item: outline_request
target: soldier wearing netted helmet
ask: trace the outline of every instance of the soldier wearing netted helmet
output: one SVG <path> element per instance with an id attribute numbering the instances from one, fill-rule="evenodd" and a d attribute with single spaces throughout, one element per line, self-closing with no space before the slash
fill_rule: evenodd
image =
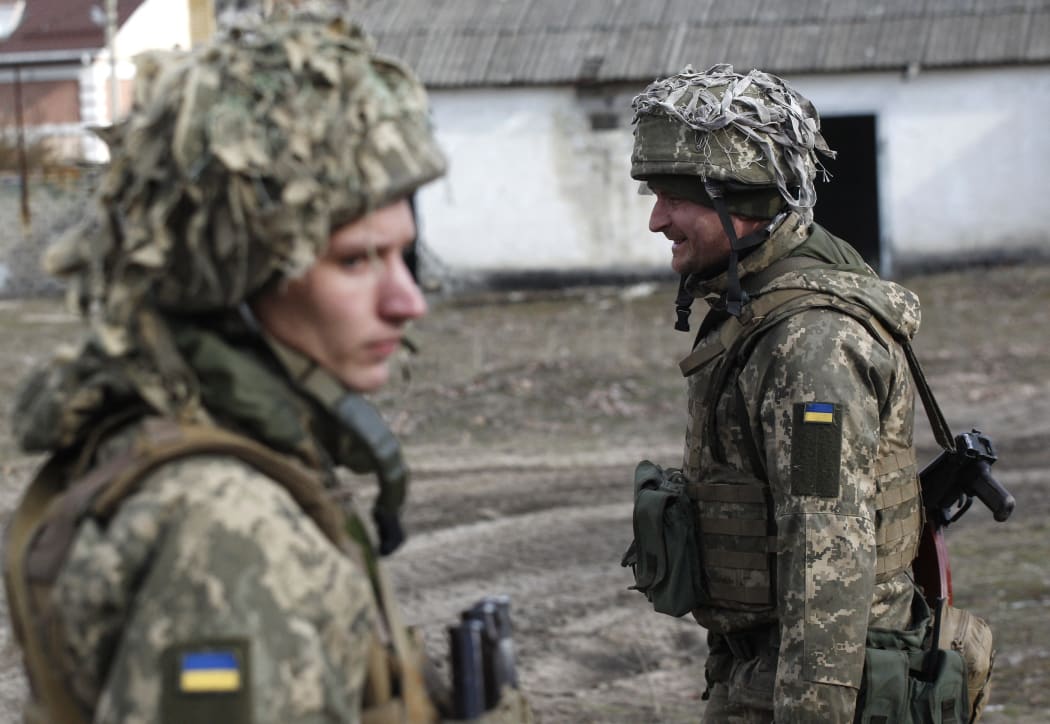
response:
<path id="1" fill-rule="evenodd" d="M 656 196 L 648 226 L 672 241 L 672 266 L 681 276 L 678 329 L 687 329 L 690 305 L 696 297 L 709 306 L 690 353 L 679 364 L 688 386 L 688 420 L 682 469 L 639 466 L 636 489 L 687 490 L 698 541 L 689 596 L 665 599 L 648 561 L 663 554 L 647 554 L 646 519 L 636 502 L 635 543 L 624 564 L 634 564 L 638 585 L 665 612 L 678 615 L 688 610 L 709 633 L 705 722 L 853 722 L 869 628 L 904 629 L 911 625 L 914 588 L 910 573 L 922 523 L 912 436 L 913 386 L 901 344 L 917 331 L 919 300 L 902 286 L 879 279 L 851 246 L 814 222 L 815 179 L 822 171 L 819 155 L 830 156 L 814 105 L 782 80 L 759 70 L 741 74 L 724 64 L 700 73 L 691 68 L 653 83 L 634 99 L 635 135 L 631 174 Z"/>
<path id="2" fill-rule="evenodd" d="M 46 266 L 68 280 L 70 297 L 89 324 L 85 342 L 31 374 L 17 400 L 13 423 L 22 448 L 49 456 L 12 518 L 4 551 L 10 608 L 32 687 L 27 722 L 430 722 L 439 720 L 438 703 L 425 683 L 421 647 L 401 621 L 379 558 L 402 542 L 399 516 L 408 478 L 397 440 L 362 395 L 384 385 L 407 323 L 426 312 L 426 304 L 402 257 L 416 236 L 410 194 L 445 171 L 445 161 L 431 131 L 423 87 L 401 63 L 377 55 L 369 39 L 330 3 L 301 3 L 265 17 L 248 13 L 193 52 L 157 52 L 139 59 L 133 108 L 127 118 L 104 133 L 112 154 L 91 219 L 56 242 L 46 255 Z M 338 467 L 376 475 L 380 489 L 371 517 L 332 493 Z M 505 707 L 514 715 L 493 721 L 528 721 L 527 707 L 515 698 Z"/>

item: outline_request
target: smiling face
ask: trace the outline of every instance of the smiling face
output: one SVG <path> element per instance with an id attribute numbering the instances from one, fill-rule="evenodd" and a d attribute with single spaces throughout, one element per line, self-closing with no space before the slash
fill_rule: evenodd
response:
<path id="1" fill-rule="evenodd" d="M 701 274 L 713 276 L 727 268 L 730 251 L 730 244 L 716 211 L 708 207 L 682 198 L 659 188 L 652 188 L 656 198 L 649 220 L 649 231 L 663 234 L 672 241 L 672 269 L 679 274 Z M 730 214 L 738 238 L 742 238 L 768 222 L 762 220 L 750 219 Z"/>
<path id="2" fill-rule="evenodd" d="M 389 379 L 389 358 L 400 346 L 403 325 L 427 312 L 426 303 L 401 255 L 415 237 L 415 226 L 408 200 L 401 200 L 336 229 L 331 235 L 326 251 L 306 273 L 268 289 L 253 302 L 253 310 L 261 325 L 276 339 L 309 357 L 329 371 L 350 389 L 366 393 L 380 388 Z"/>

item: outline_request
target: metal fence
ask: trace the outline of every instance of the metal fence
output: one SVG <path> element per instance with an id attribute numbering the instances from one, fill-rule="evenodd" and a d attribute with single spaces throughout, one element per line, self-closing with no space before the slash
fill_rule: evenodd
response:
<path id="1" fill-rule="evenodd" d="M 45 274 L 40 266 L 40 257 L 49 242 L 79 219 L 89 207 L 92 192 L 98 172 L 74 168 L 61 171 L 30 175 L 27 185 L 27 195 L 23 196 L 22 181 L 17 174 L 0 174 L 0 297 L 7 298 L 53 295 L 61 293 L 63 287 L 61 282 Z M 28 212 L 28 218 L 24 218 L 23 205 Z"/>

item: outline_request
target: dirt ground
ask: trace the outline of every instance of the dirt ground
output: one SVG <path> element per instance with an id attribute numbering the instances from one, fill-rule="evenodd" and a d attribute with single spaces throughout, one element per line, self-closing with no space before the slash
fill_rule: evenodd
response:
<path id="1" fill-rule="evenodd" d="M 512 602 L 522 682 L 545 724 L 695 722 L 702 716 L 702 667 L 706 652 L 703 631 L 690 620 L 654 614 L 639 594 L 628 590 L 630 575 L 618 564 L 630 534 L 631 472 L 639 458 L 678 464 L 684 420 L 684 386 L 676 365 L 690 338 L 671 329 L 673 289 L 661 284 L 532 294 L 489 294 L 434 301 L 432 314 L 412 331 L 421 351 L 406 363 L 399 382 L 377 400 L 402 437 L 414 477 L 406 523 L 412 538 L 388 563 L 409 619 L 422 626 L 433 652 L 444 650 L 444 630 L 464 608 L 485 593 L 508 593 Z M 1047 537 L 1050 508 L 1050 266 L 1017 266 L 948 273 L 902 280 L 923 299 L 924 321 L 916 347 L 949 421 L 957 432 L 976 425 L 994 438 L 1001 456 L 994 473 L 1018 498 L 1017 512 L 1003 525 L 978 507 L 948 530 L 957 602 L 991 621 L 997 645 L 995 689 L 985 722 L 1050 722 L 1050 550 Z M 75 339 L 75 325 L 56 300 L 0 303 L 0 400 L 9 400 L 16 381 L 59 342 Z M 4 519 L 38 461 L 13 448 L 6 413 L 0 423 L 0 506 Z M 0 636 L 0 722 L 14 722 L 25 687 L 7 630 Z M 922 459 L 933 457 L 934 445 L 921 413 L 917 424 Z M 362 497 L 370 496 L 373 485 L 361 480 Z"/>

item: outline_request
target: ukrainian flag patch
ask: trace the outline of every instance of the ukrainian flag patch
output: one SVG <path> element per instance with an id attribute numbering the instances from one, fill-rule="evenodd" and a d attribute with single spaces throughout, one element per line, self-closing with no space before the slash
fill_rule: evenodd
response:
<path id="1" fill-rule="evenodd" d="M 844 411 L 838 403 L 810 402 L 793 403 L 791 438 L 791 491 L 793 495 L 834 498 L 840 495 L 842 432 Z"/>
<path id="2" fill-rule="evenodd" d="M 228 693 L 240 691 L 241 685 L 241 668 L 237 655 L 231 650 L 182 652 L 179 662 L 179 690 L 184 693 L 204 694 L 209 693 Z"/>
<path id="3" fill-rule="evenodd" d="M 834 405 L 831 403 L 811 402 L 813 403 L 805 403 L 803 415 L 803 423 L 830 424 L 834 423 Z"/>

